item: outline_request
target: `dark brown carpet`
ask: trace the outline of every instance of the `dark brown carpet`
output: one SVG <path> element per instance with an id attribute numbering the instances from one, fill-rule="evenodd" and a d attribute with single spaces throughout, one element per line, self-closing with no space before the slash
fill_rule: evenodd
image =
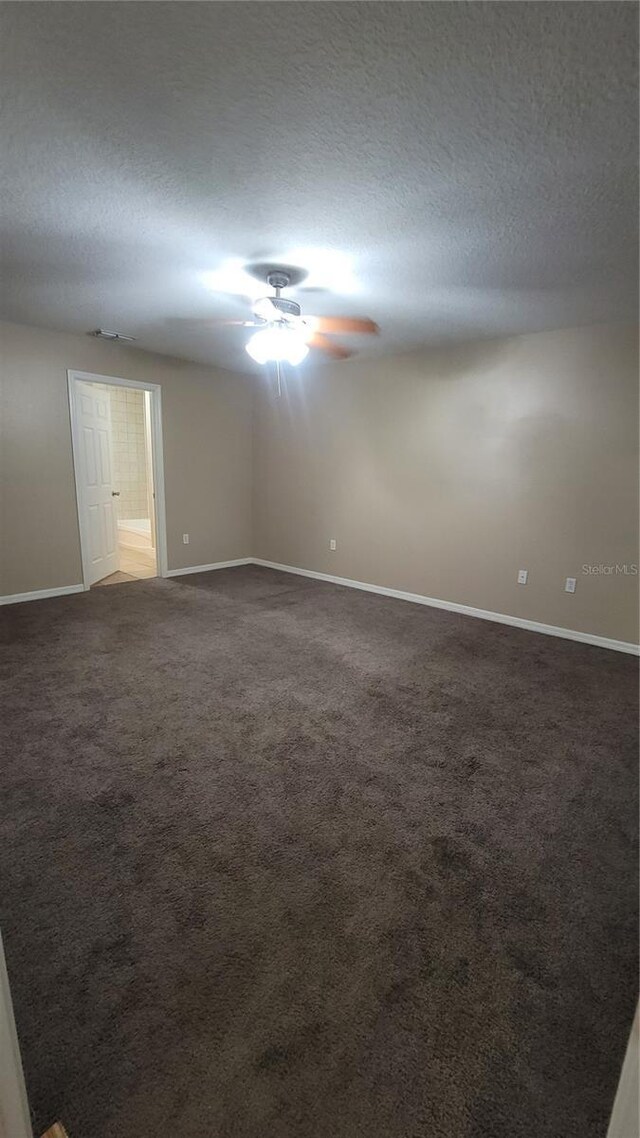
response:
<path id="1" fill-rule="evenodd" d="M 603 1138 L 636 1000 L 637 666 L 627 656 L 253 567 L 164 581 L 156 580 L 4 609 L 6 678 L 3 716 L 9 739 L 3 767 L 2 920 L 36 1132 L 60 1117 L 73 1138 L 150 1138 L 161 1131 L 182 1138 Z"/>

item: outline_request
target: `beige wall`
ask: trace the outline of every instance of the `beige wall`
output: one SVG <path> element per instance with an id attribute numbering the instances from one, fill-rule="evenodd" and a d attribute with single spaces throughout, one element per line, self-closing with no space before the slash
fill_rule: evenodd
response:
<path id="1" fill-rule="evenodd" d="M 0 595 L 72 585 L 82 580 L 71 443 L 66 372 L 68 368 L 162 385 L 166 507 L 169 569 L 251 556 L 251 381 L 242 376 L 78 336 L 17 325 L 0 324 L 0 380 L 3 388 L 0 419 Z M 182 532 L 190 533 L 190 545 L 182 545 Z"/>
<path id="2" fill-rule="evenodd" d="M 272 383 L 76 336 L 13 325 L 0 325 L 0 364 L 4 399 L 1 419 L 0 474 L 2 485 L 0 594 L 9 594 L 74 584 L 81 580 L 66 378 L 67 367 L 162 385 L 169 568 L 177 568 L 251 556 L 417 593 L 620 640 L 637 641 L 637 576 L 583 574 L 582 566 L 638 563 L 637 478 L 637 330 L 625 326 L 576 329 L 372 360 L 355 360 L 321 369 L 302 368 L 278 401 Z M 576 595 L 564 593 L 565 576 L 578 577 Z M 529 569 L 529 584 L 516 585 L 517 568 Z M 339 543 L 335 554 L 328 549 L 331 537 Z M 182 532 L 192 535 L 189 546 L 182 545 Z"/>
<path id="3" fill-rule="evenodd" d="M 262 558 L 626 641 L 638 641 L 637 576 L 585 576 L 581 566 L 638 563 L 637 479 L 638 475 L 637 330 L 626 327 L 597 327 L 523 336 L 508 340 L 374 360 L 355 360 L 310 372 L 303 369 L 278 400 L 268 382 L 257 387 L 254 435 L 254 554 Z M 563 592 L 567 575 L 578 578 L 575 596 Z M 517 569 L 529 569 L 529 584 L 516 584 Z M 337 552 L 329 552 L 329 539 L 337 539 Z"/>

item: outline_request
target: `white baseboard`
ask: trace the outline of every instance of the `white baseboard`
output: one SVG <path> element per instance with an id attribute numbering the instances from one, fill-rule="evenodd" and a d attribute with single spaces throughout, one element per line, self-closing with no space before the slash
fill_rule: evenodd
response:
<path id="1" fill-rule="evenodd" d="M 254 564 L 343 586 L 370 592 L 409 602 L 436 608 L 548 635 L 635 655 L 640 655 L 640 646 L 631 642 L 626 642 L 504 614 L 404 591 L 274 562 L 259 558 L 242 558 L 214 563 L 167 570 L 166 577 L 174 577 L 245 565 Z M 78 585 L 0 596 L 0 605 L 12 604 L 67 595 L 84 591 L 84 585 Z"/>
<path id="2" fill-rule="evenodd" d="M 84 584 L 77 584 L 68 586 L 27 592 L 17 594 L 0 596 L 0 605 L 5 605 L 38 600 L 67 595 L 85 591 Z"/>
<path id="3" fill-rule="evenodd" d="M 250 557 L 196 566 L 192 566 L 178 569 L 169 569 L 166 573 L 166 577 L 172 577 L 193 574 L 226 568 L 246 565 L 254 562 Z"/>
<path id="4" fill-rule="evenodd" d="M 331 583 L 374 593 L 413 603 L 420 604 L 548 635 L 571 640 L 626 653 L 640 655 L 640 646 L 633 643 L 620 641 L 575 630 L 552 626 L 539 622 L 486 610 L 403 591 L 273 562 L 254 557 L 253 563 L 277 570 L 308 577 Z"/>

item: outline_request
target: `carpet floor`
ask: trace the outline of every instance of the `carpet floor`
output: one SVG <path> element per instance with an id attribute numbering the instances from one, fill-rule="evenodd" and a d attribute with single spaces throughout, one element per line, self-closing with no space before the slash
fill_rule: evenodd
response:
<path id="1" fill-rule="evenodd" d="M 36 1135 L 59 1117 L 73 1138 L 149 1138 L 162 1132 L 185 1138 L 604 1138 L 636 1000 L 637 958 L 637 661 L 629 656 L 250 566 L 169 580 L 143 581 L 1 610 L 4 631 L 2 925 Z"/>

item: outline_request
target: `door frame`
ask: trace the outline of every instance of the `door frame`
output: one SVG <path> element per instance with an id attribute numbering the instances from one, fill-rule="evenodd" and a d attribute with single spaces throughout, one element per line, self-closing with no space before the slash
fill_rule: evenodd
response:
<path id="1" fill-rule="evenodd" d="M 89 545 L 78 456 L 80 452 L 80 441 L 78 415 L 77 386 L 79 382 L 137 389 L 150 392 L 153 488 L 155 495 L 156 567 L 158 577 L 167 577 L 168 573 L 162 423 L 161 385 L 69 369 L 67 374 L 74 474 L 76 494 L 76 504 L 82 564 L 83 586 L 85 591 L 90 589 L 88 557 Z"/>

